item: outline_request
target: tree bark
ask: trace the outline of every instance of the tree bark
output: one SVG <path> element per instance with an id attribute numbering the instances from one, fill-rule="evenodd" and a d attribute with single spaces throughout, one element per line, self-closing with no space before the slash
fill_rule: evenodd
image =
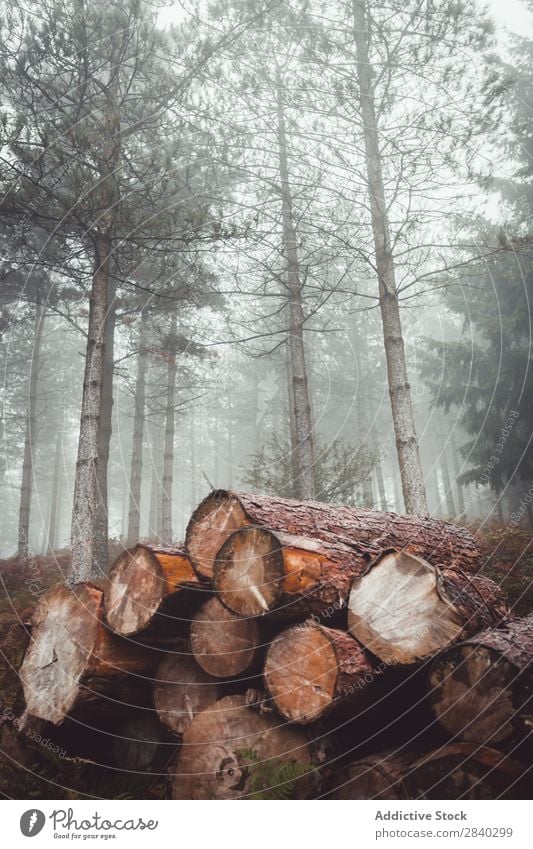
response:
<path id="1" fill-rule="evenodd" d="M 61 488 L 60 484 L 61 472 L 61 466 L 63 439 L 63 424 L 62 420 L 58 427 L 54 455 L 53 480 L 50 501 L 50 509 L 46 549 L 48 553 L 52 553 L 56 550 L 58 543 L 58 524 L 60 512 L 61 500 Z"/>
<path id="2" fill-rule="evenodd" d="M 482 553 L 471 533 L 466 529 L 427 517 L 404 516 L 361 508 L 314 502 L 304 502 L 272 496 L 222 490 L 216 490 L 204 499 L 193 513 L 186 530 L 186 547 L 194 567 L 199 575 L 208 578 L 212 577 L 215 557 L 230 534 L 251 525 L 324 543 L 333 547 L 338 546 L 351 550 L 359 569 L 384 550 L 390 548 L 406 549 L 435 563 L 454 564 L 467 571 L 479 569 L 483 562 Z"/>
<path id="3" fill-rule="evenodd" d="M 224 607 L 217 598 L 213 597 L 206 602 L 194 617 L 191 624 L 190 637 L 191 651 L 197 663 L 204 671 L 217 678 L 232 678 L 241 674 L 252 666 L 259 654 L 260 638 L 259 629 L 256 620 L 242 618 L 234 614 Z"/>
<path id="4" fill-rule="evenodd" d="M 163 604 L 172 596 L 183 594 L 190 589 L 188 600 L 192 604 L 192 594 L 198 593 L 198 601 L 205 599 L 205 585 L 200 586 L 187 556 L 182 548 L 155 546 L 143 543 L 121 553 L 112 566 L 104 592 L 104 606 L 107 623 L 114 632 L 122 636 L 126 637 L 146 631 L 152 625 L 156 625 L 156 617 L 163 612 Z M 164 612 L 169 616 L 168 603 Z"/>
<path id="5" fill-rule="evenodd" d="M 75 709 L 115 709 L 123 702 L 127 704 L 134 698 L 137 704 L 143 702 L 150 689 L 150 678 L 157 661 L 157 654 L 114 635 L 103 625 L 102 606 L 102 591 L 89 584 L 81 584 L 71 588 L 57 584 L 41 597 L 32 617 L 32 638 L 20 672 L 28 714 L 58 725 Z"/>
<path id="6" fill-rule="evenodd" d="M 185 641 L 181 647 L 164 656 L 155 673 L 153 689 L 155 707 L 161 721 L 169 730 L 178 735 L 183 735 L 198 714 L 216 702 L 222 695 L 219 681 L 205 672 L 188 653 L 187 643 Z"/>
<path id="7" fill-rule="evenodd" d="M 311 768 L 311 758 L 305 737 L 301 731 L 279 722 L 279 718 L 267 717 L 247 706 L 245 696 L 227 696 L 198 714 L 184 734 L 183 743 L 174 768 L 172 795 L 173 799 L 244 799 L 274 792 L 285 792 L 295 798 L 307 798 L 311 788 L 310 774 L 297 775 L 297 768 Z M 294 776 L 289 779 L 280 775 L 280 767 L 292 761 Z"/>
<path id="8" fill-rule="evenodd" d="M 474 744 L 463 743 L 446 746 L 423 757 L 412 766 L 405 775 L 405 780 L 409 798 L 413 800 L 420 799 L 450 800 L 477 799 L 495 800 L 500 799 L 524 799 L 529 798 L 527 769 L 496 750 Z"/>
<path id="9" fill-rule="evenodd" d="M 501 589 L 490 579 L 475 575 L 467 575 L 458 568 L 442 570 L 423 559 L 407 552 L 393 550 L 383 554 L 373 562 L 364 574 L 355 577 L 348 602 L 348 626 L 351 633 L 370 651 L 387 665 L 402 665 L 415 663 L 433 655 L 450 645 L 483 629 L 500 623 L 508 611 Z"/>
<path id="10" fill-rule="evenodd" d="M 99 506 L 99 450 L 101 446 L 100 436 L 105 362 L 105 332 L 108 315 L 108 288 L 112 241 L 109 233 L 98 233 L 94 235 L 95 251 L 95 262 L 90 302 L 88 336 L 82 396 L 80 429 L 74 486 L 71 538 L 72 559 L 69 580 L 71 585 L 88 580 L 99 569 L 96 526 Z"/>
<path id="11" fill-rule="evenodd" d="M 398 297 L 395 278 L 395 268 L 382 170 L 382 158 L 375 105 L 374 74 L 369 55 L 370 24 L 365 9 L 365 0 L 352 0 L 352 6 L 359 89 L 359 103 L 361 111 L 366 160 L 367 178 L 374 238 L 376 266 L 379 284 L 379 294 L 392 414 L 406 513 L 425 516 L 428 512 L 425 488 L 408 379 Z"/>
<path id="12" fill-rule="evenodd" d="M 273 640 L 267 652 L 264 673 L 265 683 L 278 712 L 290 722 L 308 724 L 317 720 L 349 699 L 351 711 L 358 711 L 367 700 L 369 687 L 377 674 L 365 649 L 354 639 L 343 631 L 327 628 L 311 620 L 284 631 Z"/>
<path id="13" fill-rule="evenodd" d="M 167 386 L 165 421 L 165 430 L 162 489 L 162 525 L 161 534 L 162 542 L 167 545 L 171 545 L 173 536 L 172 525 L 173 486 L 174 448 L 175 422 L 175 400 L 177 365 L 176 356 L 173 344 L 170 345 L 172 349 L 168 353 Z M 175 313 L 171 318 L 170 335 L 171 341 L 175 339 L 177 326 Z"/>
<path id="14" fill-rule="evenodd" d="M 533 614 L 523 619 L 510 620 L 500 629 L 487 630 L 448 650 L 432 663 L 428 680 L 434 713 L 443 729 L 452 736 L 464 741 L 488 744 L 492 746 L 518 742 L 530 735 L 533 727 L 533 667 L 531 661 L 533 654 Z"/>
<path id="15" fill-rule="evenodd" d="M 146 366 L 146 315 L 143 309 L 140 316 L 140 328 L 138 341 L 137 370 L 134 403 L 134 418 L 132 440 L 130 471 L 129 503 L 127 540 L 130 547 L 139 540 L 140 532 L 140 518 L 144 430 L 145 412 Z"/>
<path id="16" fill-rule="evenodd" d="M 278 154 L 281 184 L 283 241 L 286 264 L 286 282 L 289 299 L 289 347 L 292 390 L 290 394 L 293 405 L 291 412 L 296 440 L 295 461 L 297 472 L 295 483 L 295 492 L 299 498 L 314 498 L 316 490 L 314 460 L 313 429 L 305 353 L 304 332 L 304 318 L 302 296 L 302 286 L 298 254 L 297 237 L 292 208 L 292 195 L 289 178 L 287 149 L 286 128 L 281 75 L 278 67 L 276 73 Z"/>
<path id="17" fill-rule="evenodd" d="M 19 557 L 26 557 L 29 553 L 29 539 L 31 504 L 32 497 L 34 470 L 34 462 L 36 443 L 36 411 L 42 337 L 46 313 L 45 306 L 39 304 L 35 318 L 33 346 L 29 380 L 28 402 L 26 417 L 22 475 L 20 494 L 17 553 Z"/>
<path id="18" fill-rule="evenodd" d="M 109 564 L 109 536 L 108 473 L 113 420 L 114 345 L 116 320 L 116 307 L 115 284 L 108 281 L 108 308 L 105 323 L 105 331 L 102 392 L 100 425 L 98 441 L 97 490 L 98 495 L 95 525 L 95 553 L 96 563 L 94 575 L 107 575 Z"/>

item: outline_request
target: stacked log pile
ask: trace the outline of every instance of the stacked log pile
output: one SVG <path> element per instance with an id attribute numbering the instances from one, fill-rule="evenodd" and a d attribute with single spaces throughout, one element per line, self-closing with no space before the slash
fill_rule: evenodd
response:
<path id="1" fill-rule="evenodd" d="M 16 727 L 18 737 L 36 721 L 78 757 L 101 757 L 126 772 L 165 775 L 169 796 L 179 799 L 346 798 L 522 798 L 527 784 L 526 768 L 533 720 L 533 616 L 514 620 L 496 583 L 479 576 L 484 557 L 470 531 L 441 521 L 347 507 L 216 490 L 199 505 L 188 524 L 185 545 L 165 548 L 143 542 L 119 555 L 103 589 L 87 584 L 68 587 L 58 583 L 41 598 L 32 618 L 31 637 L 20 671 Z"/>

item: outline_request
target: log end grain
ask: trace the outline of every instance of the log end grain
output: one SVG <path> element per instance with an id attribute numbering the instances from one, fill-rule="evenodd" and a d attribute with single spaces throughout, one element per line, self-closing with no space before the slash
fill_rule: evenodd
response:
<path id="1" fill-rule="evenodd" d="M 213 572 L 214 584 L 220 599 L 227 608 L 243 617 L 259 616 L 269 612 L 278 602 L 282 594 L 285 573 L 282 548 L 274 534 L 259 528 L 247 528 L 229 535 L 217 555 Z"/>
<path id="2" fill-rule="evenodd" d="M 254 619 L 240 617 L 228 610 L 217 598 L 213 597 L 207 601 L 193 618 L 190 631 L 190 641 L 191 649 L 196 661 L 204 671 L 218 678 L 231 678 L 240 675 L 252 665 L 257 656 L 260 639 L 258 624 Z"/>
<path id="3" fill-rule="evenodd" d="M 203 578 L 212 579 L 213 571 L 216 554 L 230 534 L 250 523 L 243 508 L 238 499 L 228 492 L 223 490 L 217 490 L 204 499 L 193 513 L 186 530 L 186 547 L 194 568 L 199 576 Z"/>
<path id="4" fill-rule="evenodd" d="M 217 701 L 220 696 L 219 682 L 202 670 L 190 655 L 177 653 L 167 653 L 156 670 L 153 687 L 154 704 L 160 719 L 164 726 L 177 735 L 183 735 L 196 715 Z"/>
<path id="5" fill-rule="evenodd" d="M 236 799 L 278 797 L 306 798 L 310 794 L 312 785 L 311 758 L 307 742 L 302 732 L 274 716 L 265 716 L 247 706 L 245 696 L 227 696 L 197 715 L 184 735 L 182 746 L 173 770 L 172 795 L 174 799 Z"/>

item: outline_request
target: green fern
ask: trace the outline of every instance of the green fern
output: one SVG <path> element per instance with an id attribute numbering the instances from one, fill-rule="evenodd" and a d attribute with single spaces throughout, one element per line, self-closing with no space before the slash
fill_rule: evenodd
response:
<path id="1" fill-rule="evenodd" d="M 299 762 L 294 759 L 279 761 L 266 761 L 261 759 L 254 749 L 237 749 L 236 754 L 241 764 L 248 768 L 250 776 L 250 788 L 246 798 L 257 800 L 288 800 L 294 797 L 297 781 L 314 769 L 312 765 Z"/>

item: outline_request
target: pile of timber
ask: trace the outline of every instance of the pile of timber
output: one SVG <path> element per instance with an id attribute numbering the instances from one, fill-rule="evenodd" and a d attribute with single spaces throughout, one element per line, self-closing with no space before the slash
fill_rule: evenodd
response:
<path id="1" fill-rule="evenodd" d="M 183 799 L 308 798 L 523 798 L 533 725 L 533 617 L 514 619 L 497 584 L 480 575 L 484 556 L 469 530 L 433 519 L 229 491 L 213 491 L 191 516 L 184 546 L 164 547 L 142 542 L 121 554 L 112 566 L 105 586 L 57 584 L 42 597 L 33 615 L 30 640 L 19 672 L 17 738 L 36 723 L 80 757 L 107 759 L 126 772 L 165 775 L 169 797 Z"/>

